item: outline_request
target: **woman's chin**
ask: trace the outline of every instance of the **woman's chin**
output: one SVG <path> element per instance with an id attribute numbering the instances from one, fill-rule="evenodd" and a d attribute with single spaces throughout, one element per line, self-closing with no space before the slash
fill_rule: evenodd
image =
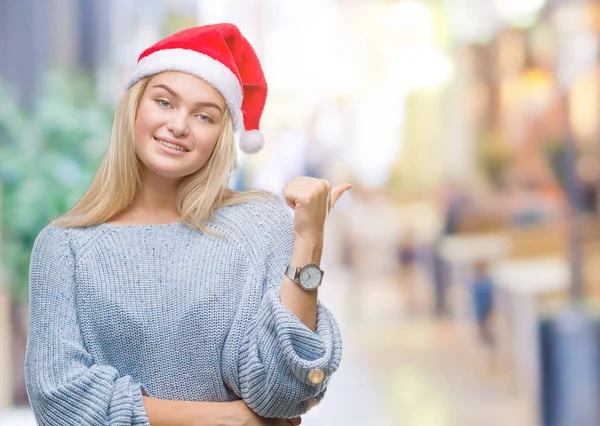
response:
<path id="1" fill-rule="evenodd" d="M 185 168 L 181 167 L 181 165 L 171 164 L 167 164 L 170 162 L 158 161 L 152 161 L 154 162 L 145 163 L 145 168 L 152 173 L 162 178 L 167 179 L 182 179 L 192 173 Z"/>

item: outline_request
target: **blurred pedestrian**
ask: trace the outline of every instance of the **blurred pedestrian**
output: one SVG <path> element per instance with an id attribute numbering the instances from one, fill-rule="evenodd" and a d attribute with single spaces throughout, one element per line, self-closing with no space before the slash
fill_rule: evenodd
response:
<path id="1" fill-rule="evenodd" d="M 471 293 L 478 333 L 481 342 L 487 346 L 493 345 L 493 334 L 491 326 L 491 316 L 493 308 L 493 283 L 488 271 L 488 264 L 484 261 L 480 261 L 475 264 L 473 281 L 471 285 Z"/>

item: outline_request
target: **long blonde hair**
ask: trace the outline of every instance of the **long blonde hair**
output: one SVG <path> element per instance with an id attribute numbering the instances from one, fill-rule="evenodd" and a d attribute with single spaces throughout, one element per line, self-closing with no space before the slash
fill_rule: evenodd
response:
<path id="1" fill-rule="evenodd" d="M 116 215 L 126 210 L 132 203 L 141 187 L 141 165 L 134 149 L 134 127 L 139 104 L 150 77 L 146 77 L 134 84 L 123 96 L 116 108 L 111 137 L 109 146 L 88 189 L 72 208 L 62 216 L 53 221 L 58 227 L 74 227 L 91 226 L 106 222 Z M 238 166 L 236 152 L 236 145 L 230 112 L 226 109 L 221 124 L 219 138 L 210 157 L 200 170 L 184 178 L 179 188 L 177 196 L 177 205 L 182 222 L 193 228 L 213 234 L 218 234 L 204 223 L 220 208 L 258 199 L 272 198 L 276 200 L 276 195 L 266 190 L 236 191 L 229 188 L 229 181 Z"/>

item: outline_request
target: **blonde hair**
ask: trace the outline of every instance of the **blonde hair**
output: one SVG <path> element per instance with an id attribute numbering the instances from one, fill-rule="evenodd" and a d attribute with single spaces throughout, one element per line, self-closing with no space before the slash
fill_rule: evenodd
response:
<path id="1" fill-rule="evenodd" d="M 146 77 L 134 84 L 123 96 L 116 109 L 110 142 L 97 171 L 88 189 L 72 208 L 62 216 L 53 221 L 57 226 L 70 228 L 95 225 L 106 222 L 116 215 L 126 210 L 133 202 L 141 186 L 141 165 L 134 149 L 134 127 L 139 104 L 150 77 Z M 182 222 L 193 228 L 213 234 L 219 234 L 204 224 L 218 208 L 255 200 L 268 198 L 277 199 L 276 195 L 266 190 L 234 191 L 228 187 L 232 175 L 238 167 L 234 134 L 231 116 L 227 108 L 222 121 L 218 140 L 210 157 L 200 170 L 184 178 L 179 188 L 177 196 L 177 205 Z"/>

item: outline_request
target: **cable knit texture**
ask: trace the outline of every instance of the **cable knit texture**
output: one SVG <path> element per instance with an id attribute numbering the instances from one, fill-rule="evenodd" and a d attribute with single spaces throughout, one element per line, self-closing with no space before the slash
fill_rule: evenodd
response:
<path id="1" fill-rule="evenodd" d="M 291 211 L 281 202 L 261 200 L 220 208 L 207 224 L 225 236 L 220 237 L 193 230 L 182 223 L 147 225 L 100 224 L 96 226 L 67 229 L 49 225 L 42 230 L 34 243 L 30 267 L 30 314 L 25 367 L 27 391 L 39 425 L 149 425 L 142 398 L 143 394 L 162 399 L 221 402 L 242 399 L 258 414 L 267 417 L 293 417 L 304 413 L 324 396 L 329 379 L 340 363 L 342 347 L 340 330 L 332 314 L 319 301 L 316 333 L 310 330 L 280 302 L 279 291 L 293 248 Z M 326 378 L 319 384 L 312 384 L 308 377 L 311 369 L 322 369 Z"/>

